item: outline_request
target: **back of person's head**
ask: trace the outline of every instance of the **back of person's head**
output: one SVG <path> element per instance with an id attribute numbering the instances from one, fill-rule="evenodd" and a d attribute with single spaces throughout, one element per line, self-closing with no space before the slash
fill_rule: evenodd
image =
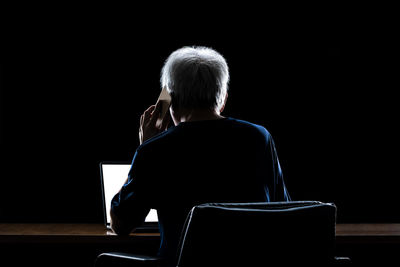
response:
<path id="1" fill-rule="evenodd" d="M 175 109 L 183 108 L 188 109 L 220 109 L 223 105 L 228 89 L 229 75 L 228 66 L 223 56 L 211 48 L 203 47 L 184 47 L 173 52 L 166 61 L 162 70 L 161 77 L 161 83 L 162 87 L 166 87 L 172 98 L 172 107 Z"/>

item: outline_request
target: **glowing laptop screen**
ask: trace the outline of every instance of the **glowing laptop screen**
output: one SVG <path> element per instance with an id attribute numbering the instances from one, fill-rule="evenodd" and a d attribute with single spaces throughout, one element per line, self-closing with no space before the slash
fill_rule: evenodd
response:
<path id="1" fill-rule="evenodd" d="M 119 191 L 124 184 L 126 182 L 131 165 L 129 164 L 115 164 L 101 163 L 102 171 L 103 187 L 105 206 L 105 211 L 106 215 L 107 225 L 109 225 L 111 220 L 110 216 L 111 200 Z M 157 213 L 155 209 L 151 209 L 148 215 L 145 220 L 147 222 L 157 222 L 158 220 Z"/>

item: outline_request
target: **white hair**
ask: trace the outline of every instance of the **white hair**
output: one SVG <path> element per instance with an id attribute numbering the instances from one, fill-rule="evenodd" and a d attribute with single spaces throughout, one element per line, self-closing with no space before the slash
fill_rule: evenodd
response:
<path id="1" fill-rule="evenodd" d="M 194 108 L 203 108 L 220 109 L 223 105 L 228 90 L 229 74 L 228 66 L 223 56 L 211 48 L 203 47 L 183 47 L 173 52 L 164 63 L 161 74 L 161 87 L 166 87 L 172 98 L 172 104 L 174 108 L 179 107 L 191 109 Z"/>

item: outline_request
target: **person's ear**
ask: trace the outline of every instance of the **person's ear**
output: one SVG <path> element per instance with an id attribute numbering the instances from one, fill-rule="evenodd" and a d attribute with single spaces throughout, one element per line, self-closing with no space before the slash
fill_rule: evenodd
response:
<path id="1" fill-rule="evenodd" d="M 222 106 L 219 111 L 221 113 L 222 113 L 225 107 L 227 101 L 228 95 L 228 93 L 226 93 L 224 100 L 224 102 Z"/>

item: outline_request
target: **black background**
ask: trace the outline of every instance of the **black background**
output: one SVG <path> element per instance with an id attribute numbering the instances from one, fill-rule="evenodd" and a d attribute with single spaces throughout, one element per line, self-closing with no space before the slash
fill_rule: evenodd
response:
<path id="1" fill-rule="evenodd" d="M 230 68 L 231 79 L 228 102 L 223 115 L 248 120 L 265 126 L 273 135 L 289 191 L 294 200 L 311 200 L 332 201 L 338 205 L 338 222 L 400 222 L 396 181 L 399 177 L 397 169 L 397 86 L 393 83 L 397 59 L 391 17 L 373 8 L 333 6 L 237 7 L 229 9 L 209 5 L 204 8 L 188 6 L 185 11 L 167 12 L 161 6 L 156 13 L 153 7 L 78 7 L 74 8 L 54 7 L 50 10 L 35 6 L 34 12 L 28 7 L 6 18 L 3 24 L 1 56 L 1 220 L 23 222 L 102 222 L 102 212 L 98 163 L 103 160 L 131 160 L 138 143 L 138 124 L 141 113 L 156 100 L 160 90 L 159 78 L 161 66 L 171 52 L 185 45 L 202 45 L 212 47 L 224 55 Z"/>

